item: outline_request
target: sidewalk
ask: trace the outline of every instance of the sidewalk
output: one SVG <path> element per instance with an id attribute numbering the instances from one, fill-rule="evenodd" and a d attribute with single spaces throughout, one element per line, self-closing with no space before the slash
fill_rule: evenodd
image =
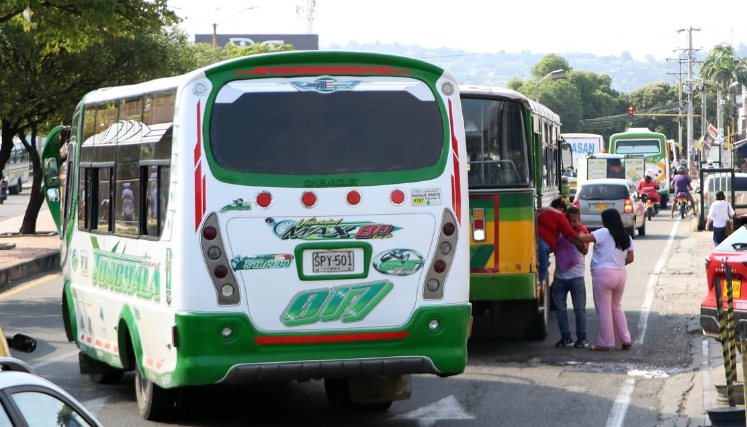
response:
<path id="1" fill-rule="evenodd" d="M 0 221 L 0 293 L 13 287 L 13 282 L 20 280 L 31 274 L 59 267 L 60 259 L 60 238 L 49 210 L 43 209 L 39 214 L 37 221 L 37 235 L 18 235 L 23 219 L 23 215 Z"/>

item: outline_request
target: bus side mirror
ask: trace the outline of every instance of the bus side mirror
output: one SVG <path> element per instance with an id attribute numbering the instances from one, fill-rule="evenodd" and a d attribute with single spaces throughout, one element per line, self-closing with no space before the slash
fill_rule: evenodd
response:
<path id="1" fill-rule="evenodd" d="M 27 335 L 21 333 L 17 333 L 12 337 L 6 337 L 7 342 L 9 347 L 15 350 L 27 353 L 33 352 L 35 349 L 37 344 L 35 339 Z"/>
<path id="2" fill-rule="evenodd" d="M 59 187 L 59 171 L 57 162 L 57 158 L 48 158 L 44 160 L 44 170 L 45 186 L 50 187 Z"/>
<path id="3" fill-rule="evenodd" d="M 561 151 L 561 161 L 563 169 L 569 169 L 573 166 L 572 149 L 571 144 L 564 142 L 560 145 Z"/>

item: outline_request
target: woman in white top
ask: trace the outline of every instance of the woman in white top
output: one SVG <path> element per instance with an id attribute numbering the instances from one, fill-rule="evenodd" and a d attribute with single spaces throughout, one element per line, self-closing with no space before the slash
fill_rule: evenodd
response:
<path id="1" fill-rule="evenodd" d="M 713 223 L 713 240 L 716 247 L 726 238 L 726 223 L 734 216 L 735 212 L 729 203 L 725 201 L 725 195 L 723 191 L 718 191 L 716 194 L 716 201 L 710 206 L 707 218 L 706 229 Z"/>
<path id="2" fill-rule="evenodd" d="M 591 264 L 591 271 L 593 290 L 593 297 L 600 325 L 597 344 L 590 347 L 590 350 L 606 351 L 615 346 L 616 342 L 620 342 L 623 349 L 629 349 L 632 344 L 625 314 L 621 307 L 621 301 L 625 287 L 627 276 L 626 265 L 633 262 L 634 258 L 633 244 L 632 240 L 625 229 L 619 213 L 616 209 L 606 209 L 601 215 L 604 228 L 596 230 L 590 234 L 579 235 L 579 240 L 586 243 L 594 243 Z"/>

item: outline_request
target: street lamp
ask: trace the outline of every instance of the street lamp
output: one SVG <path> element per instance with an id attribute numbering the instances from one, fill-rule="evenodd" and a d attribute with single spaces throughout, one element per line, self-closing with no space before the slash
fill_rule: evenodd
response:
<path id="1" fill-rule="evenodd" d="M 212 24 L 213 28 L 213 36 L 212 40 L 213 44 L 213 47 L 214 53 L 217 48 L 217 26 L 226 22 L 240 13 L 246 10 L 250 10 L 258 8 L 255 6 L 251 6 L 253 7 L 244 8 L 236 12 L 221 22 L 219 23 L 214 23 Z"/>
<path id="2" fill-rule="evenodd" d="M 536 81 L 536 88 L 535 99 L 538 103 L 539 101 L 539 86 L 540 82 L 552 76 L 558 77 L 562 77 L 558 75 L 561 74 L 565 71 L 563 69 L 559 69 L 551 72 Z"/>

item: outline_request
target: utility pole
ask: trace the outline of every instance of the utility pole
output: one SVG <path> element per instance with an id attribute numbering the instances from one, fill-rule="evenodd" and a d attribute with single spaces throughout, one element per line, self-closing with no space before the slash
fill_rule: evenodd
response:
<path id="1" fill-rule="evenodd" d="M 685 147 L 686 150 L 689 150 L 687 143 L 683 145 L 682 142 L 682 115 L 683 111 L 682 96 L 683 92 L 682 79 L 682 66 L 686 59 L 680 58 L 675 59 L 673 58 L 667 58 L 666 61 L 674 61 L 678 62 L 679 66 L 679 73 L 666 73 L 676 76 L 678 81 L 680 90 L 679 89 L 678 110 L 678 142 L 680 147 Z M 682 156 L 683 152 L 680 152 L 680 156 Z"/>
<path id="2" fill-rule="evenodd" d="M 691 158 L 690 153 L 690 142 L 692 141 L 693 133 L 693 122 L 692 118 L 693 110 L 693 103 L 692 99 L 693 89 L 693 60 L 692 35 L 692 30 L 699 31 L 701 30 L 699 28 L 695 29 L 691 27 L 688 29 L 683 29 L 677 30 L 678 34 L 684 31 L 688 31 L 688 51 L 687 55 L 688 63 L 688 79 L 686 83 L 688 87 L 687 96 L 688 94 L 688 106 L 687 129 L 687 152 L 688 168 L 690 165 Z"/>

